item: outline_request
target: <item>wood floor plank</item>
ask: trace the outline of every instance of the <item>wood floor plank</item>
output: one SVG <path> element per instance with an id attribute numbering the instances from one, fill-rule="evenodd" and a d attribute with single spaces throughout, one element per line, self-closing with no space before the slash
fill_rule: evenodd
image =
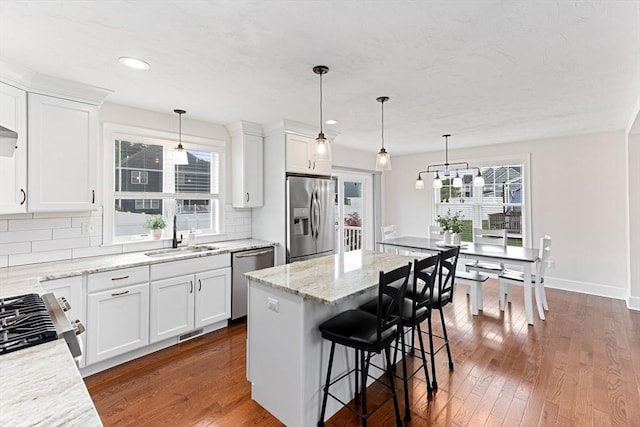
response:
<path id="1" fill-rule="evenodd" d="M 446 350 L 435 355 L 439 389 L 431 400 L 427 399 L 424 375 L 421 370 L 409 383 L 412 420 L 406 426 L 584 426 L 640 426 L 640 313 L 627 310 L 623 301 L 548 289 L 547 294 L 550 310 L 546 312 L 546 322 L 536 318 L 533 326 L 528 325 L 524 313 L 522 288 L 513 287 L 512 301 L 502 313 L 498 308 L 497 282 L 491 278 L 484 287 L 484 310 L 477 316 L 472 316 L 468 297 L 462 287 L 457 287 L 453 303 L 445 308 L 445 317 L 456 370 L 449 371 Z M 246 325 L 241 322 L 219 331 L 205 335 L 86 378 L 85 382 L 105 426 L 282 426 L 280 422 L 250 398 L 250 385 L 246 379 Z M 370 418 L 370 427 L 395 425 L 393 407 L 390 402 Z M 356 426 L 361 422 L 344 408 L 326 422 L 326 426 Z M 369 390 L 371 402 L 382 398 L 388 390 L 374 385 Z M 434 332 L 442 334 L 439 315 L 434 313 Z M 419 367 L 418 357 L 407 357 L 408 366 Z M 402 382 L 398 380 L 399 393 L 402 397 Z"/>

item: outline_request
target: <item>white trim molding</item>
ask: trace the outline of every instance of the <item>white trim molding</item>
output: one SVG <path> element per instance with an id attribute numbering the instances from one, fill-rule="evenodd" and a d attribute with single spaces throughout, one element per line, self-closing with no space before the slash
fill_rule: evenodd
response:
<path id="1" fill-rule="evenodd" d="M 628 290 L 622 286 L 614 286 L 596 283 L 578 281 L 545 276 L 545 287 L 592 295 L 605 297 L 622 300 L 628 300 Z"/>

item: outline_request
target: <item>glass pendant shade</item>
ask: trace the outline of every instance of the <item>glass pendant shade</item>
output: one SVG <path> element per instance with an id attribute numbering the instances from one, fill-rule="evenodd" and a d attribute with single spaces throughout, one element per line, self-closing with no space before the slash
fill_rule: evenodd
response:
<path id="1" fill-rule="evenodd" d="M 485 183 L 485 181 L 483 177 L 480 172 L 479 170 L 478 173 L 474 178 L 473 185 L 476 187 L 483 187 Z"/>
<path id="2" fill-rule="evenodd" d="M 325 137 L 324 133 L 320 132 L 316 140 L 316 160 L 326 160 L 331 161 L 331 152 L 328 141 Z"/>
<path id="3" fill-rule="evenodd" d="M 435 189 L 439 189 L 443 187 L 443 185 L 442 181 L 439 176 L 437 172 L 433 182 L 433 188 Z"/>
<path id="4" fill-rule="evenodd" d="M 415 183 L 415 189 L 419 190 L 423 190 L 424 188 L 424 182 L 420 176 L 419 175 Z"/>
<path id="5" fill-rule="evenodd" d="M 188 160 L 187 151 L 183 148 L 181 144 L 179 144 L 174 150 L 174 155 L 173 159 L 175 165 L 186 165 L 188 164 Z"/>
<path id="6" fill-rule="evenodd" d="M 389 155 L 384 148 L 381 148 L 380 152 L 377 154 L 376 159 L 376 165 L 375 169 L 378 171 L 388 171 L 392 169 L 391 166 L 391 160 Z"/>
<path id="7" fill-rule="evenodd" d="M 461 177 L 459 176 L 458 172 L 456 172 L 456 176 L 453 180 L 452 185 L 454 188 L 461 188 L 463 185 L 463 181 Z"/>

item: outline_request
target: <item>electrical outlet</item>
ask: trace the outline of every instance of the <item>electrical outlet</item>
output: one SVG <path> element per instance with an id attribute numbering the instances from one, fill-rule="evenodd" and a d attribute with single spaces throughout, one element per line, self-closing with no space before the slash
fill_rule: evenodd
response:
<path id="1" fill-rule="evenodd" d="M 272 311 L 277 312 L 275 313 L 279 312 L 279 301 L 276 299 L 269 297 L 268 299 L 268 303 L 267 308 Z"/>
<path id="2" fill-rule="evenodd" d="M 555 260 L 549 259 L 545 262 L 547 262 L 547 267 L 550 269 L 554 269 L 556 265 L 555 264 Z"/>
<path id="3" fill-rule="evenodd" d="M 82 234 L 89 234 L 90 230 L 90 227 L 89 222 L 82 222 L 81 225 L 82 230 Z"/>

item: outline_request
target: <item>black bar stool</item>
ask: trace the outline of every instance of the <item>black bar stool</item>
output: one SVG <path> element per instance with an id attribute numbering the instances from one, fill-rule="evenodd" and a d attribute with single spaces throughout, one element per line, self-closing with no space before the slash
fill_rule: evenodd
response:
<path id="1" fill-rule="evenodd" d="M 440 253 L 440 262 L 438 270 L 438 286 L 433 286 L 433 292 L 430 296 L 431 302 L 431 308 L 427 317 L 433 382 L 432 385 L 433 391 L 438 389 L 435 364 L 435 354 L 445 347 L 448 355 L 449 365 L 449 370 L 453 372 L 454 368 L 453 360 L 451 354 L 444 316 L 443 309 L 446 305 L 453 301 L 454 282 L 455 274 L 459 252 L 459 246 Z M 434 309 L 439 310 L 442 325 L 443 335 L 442 337 L 433 334 L 431 318 L 431 314 Z M 434 350 L 434 344 L 433 340 L 434 336 L 443 339 L 444 343 L 437 349 Z M 407 296 L 412 299 L 413 295 L 410 294 Z"/>
<path id="2" fill-rule="evenodd" d="M 402 307 L 411 268 L 411 263 L 386 273 L 379 272 L 378 303 L 378 309 L 376 315 L 360 309 L 352 309 L 339 314 L 321 324 L 319 328 L 323 338 L 331 341 L 331 347 L 321 413 L 317 426 L 324 426 L 324 419 L 328 395 L 334 398 L 361 418 L 363 427 L 367 425 L 367 419 L 391 397 L 393 401 L 397 427 L 402 426 L 394 381 L 391 370 L 390 355 L 391 344 L 398 337 L 401 327 L 401 320 L 398 314 L 402 312 Z M 366 386 L 371 355 L 374 353 L 379 354 L 381 350 L 385 352 L 387 363 L 386 372 L 391 392 L 391 396 L 371 411 L 367 413 L 366 398 Z M 355 368 L 332 381 L 331 374 L 336 343 L 354 349 L 356 354 Z M 330 386 L 341 380 L 348 377 L 351 372 L 355 372 L 356 390 L 355 402 L 361 404 L 361 412 L 357 412 L 329 391 Z M 360 375 L 360 393 L 358 393 L 358 375 Z M 385 304 L 381 303 L 384 299 L 389 302 Z"/>
<path id="3" fill-rule="evenodd" d="M 430 381 L 420 323 L 424 322 L 429 316 L 431 301 L 435 280 L 438 275 L 439 254 L 419 260 L 414 261 L 412 286 L 407 289 L 401 320 L 403 331 L 400 335 L 400 345 L 402 349 L 402 360 L 405 408 L 404 421 L 409 422 L 411 417 L 409 399 L 408 382 L 422 367 L 424 371 L 427 388 L 427 397 L 432 398 L 432 389 Z M 414 332 L 417 328 L 422 364 L 410 374 L 407 374 L 407 369 L 405 355 L 409 353 L 413 354 L 414 346 Z M 372 313 L 377 312 L 378 300 L 371 300 L 359 308 Z M 411 333 L 411 345 L 405 344 L 404 328 L 408 328 Z M 396 340 L 396 354 L 398 346 Z M 394 367 L 396 358 L 394 353 Z M 405 350 L 410 347 L 410 352 Z M 389 302 L 382 300 L 384 304 Z"/>

